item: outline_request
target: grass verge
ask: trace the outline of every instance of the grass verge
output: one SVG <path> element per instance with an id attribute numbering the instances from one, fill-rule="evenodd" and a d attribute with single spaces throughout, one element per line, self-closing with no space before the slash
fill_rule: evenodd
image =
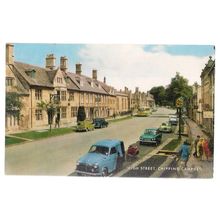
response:
<path id="1" fill-rule="evenodd" d="M 51 133 L 50 130 L 40 131 L 41 132 L 37 131 L 32 131 L 26 132 L 15 134 L 12 135 L 15 136 L 29 139 L 34 140 L 55 136 L 67 134 L 75 131 L 74 127 L 70 127 L 68 128 L 56 128 L 51 130 Z"/>
<path id="2" fill-rule="evenodd" d="M 180 143 L 181 141 L 178 139 L 172 139 L 171 141 L 162 148 L 162 150 L 168 150 L 172 151 L 176 149 Z"/>
<path id="3" fill-rule="evenodd" d="M 25 141 L 26 140 L 18 139 L 20 138 L 8 137 L 6 135 L 5 140 L 5 145 L 9 145 L 21 143 Z"/>

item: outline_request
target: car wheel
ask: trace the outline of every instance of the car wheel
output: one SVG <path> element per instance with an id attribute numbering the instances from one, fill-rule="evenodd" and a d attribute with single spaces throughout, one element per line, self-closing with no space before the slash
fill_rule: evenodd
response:
<path id="1" fill-rule="evenodd" d="M 139 143 L 141 146 L 143 144 L 140 140 Z"/>
<path id="2" fill-rule="evenodd" d="M 104 168 L 102 172 L 102 176 L 104 177 L 108 176 L 108 169 L 106 168 Z"/>

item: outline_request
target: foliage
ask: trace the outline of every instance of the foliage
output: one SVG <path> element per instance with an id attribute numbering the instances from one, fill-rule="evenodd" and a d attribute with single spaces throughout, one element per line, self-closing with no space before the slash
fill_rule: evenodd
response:
<path id="1" fill-rule="evenodd" d="M 163 86 L 159 86 L 157 87 L 153 87 L 150 91 L 150 95 L 151 93 L 154 97 L 156 105 L 164 105 L 166 98 L 165 88 Z"/>
<path id="2" fill-rule="evenodd" d="M 168 102 L 172 103 L 173 106 L 175 106 L 175 104 L 176 100 L 180 97 L 183 97 L 186 105 L 188 100 L 192 97 L 192 87 L 188 85 L 188 80 L 182 76 L 178 73 L 176 73 L 175 77 L 171 79 L 171 83 L 168 86 L 166 90 L 167 98 Z"/>
<path id="3" fill-rule="evenodd" d="M 7 92 L 6 95 L 6 113 L 11 114 L 17 116 L 19 116 L 21 108 L 23 107 L 23 105 L 20 99 L 20 95 L 18 93 L 12 92 Z"/>
<path id="4" fill-rule="evenodd" d="M 48 123 L 50 126 L 50 132 L 51 130 L 51 126 L 53 123 L 53 119 L 56 113 L 58 107 L 58 103 L 57 105 L 56 103 L 51 101 L 50 102 L 46 102 L 42 101 L 38 103 L 37 102 L 37 106 L 42 109 L 46 111 L 47 113 L 48 119 Z"/>
<path id="5" fill-rule="evenodd" d="M 176 101 L 177 98 L 182 97 L 183 97 L 185 106 L 187 109 L 189 101 L 192 96 L 192 87 L 188 85 L 188 80 L 182 76 L 181 77 L 180 73 L 176 73 L 175 77 L 172 78 L 170 83 L 165 89 L 163 86 L 153 87 L 150 91 L 150 92 L 154 97 L 155 101 L 157 105 L 168 105 L 174 107 L 175 107 Z"/>
<path id="6" fill-rule="evenodd" d="M 86 115 L 84 106 L 79 106 L 77 114 L 77 122 L 80 121 L 84 121 L 86 119 Z"/>

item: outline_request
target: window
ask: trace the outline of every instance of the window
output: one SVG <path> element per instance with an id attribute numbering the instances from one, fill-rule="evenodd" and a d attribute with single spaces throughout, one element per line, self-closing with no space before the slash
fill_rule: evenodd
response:
<path id="1" fill-rule="evenodd" d="M 61 91 L 61 100 L 64 101 L 66 100 L 66 91 Z"/>
<path id="2" fill-rule="evenodd" d="M 43 119 L 42 114 L 42 110 L 38 109 L 37 110 L 36 108 L 35 113 L 36 120 L 42 120 Z"/>
<path id="3" fill-rule="evenodd" d="M 40 89 L 35 89 L 35 96 L 36 100 L 41 100 L 42 98 L 42 90 Z"/>
<path id="4" fill-rule="evenodd" d="M 63 79 L 61 77 L 57 77 L 57 83 L 61 83 L 62 84 L 63 83 Z"/>
<path id="5" fill-rule="evenodd" d="M 110 153 L 111 154 L 115 154 L 117 152 L 115 147 L 112 147 Z"/>
<path id="6" fill-rule="evenodd" d="M 71 117 L 76 117 L 77 115 L 77 107 L 71 107 Z"/>
<path id="7" fill-rule="evenodd" d="M 70 92 L 69 95 L 69 101 L 74 101 L 74 92 Z"/>
<path id="8" fill-rule="evenodd" d="M 13 84 L 14 78 L 10 77 L 7 77 L 6 80 L 6 86 L 13 86 Z"/>
<path id="9" fill-rule="evenodd" d="M 62 118 L 66 118 L 67 116 L 67 107 L 61 107 L 61 116 Z"/>

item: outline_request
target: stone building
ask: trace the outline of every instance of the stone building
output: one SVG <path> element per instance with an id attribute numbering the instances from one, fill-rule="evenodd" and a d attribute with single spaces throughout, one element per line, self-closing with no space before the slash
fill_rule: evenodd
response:
<path id="1" fill-rule="evenodd" d="M 97 79 L 97 70 L 93 70 L 91 77 L 83 75 L 81 69 L 81 64 L 76 64 L 76 69 L 75 73 L 68 72 L 68 59 L 65 57 L 61 57 L 59 67 L 56 67 L 56 59 L 53 54 L 47 55 L 45 62 L 45 68 L 40 67 L 15 61 L 13 53 L 13 44 L 6 44 L 6 95 L 10 92 L 14 92 L 19 93 L 23 106 L 21 110 L 19 118 L 6 114 L 6 132 L 12 132 L 21 129 L 33 129 L 42 128 L 48 125 L 47 112 L 38 107 L 38 103 L 42 101 L 49 103 L 53 99 L 59 102 L 59 107 L 54 118 L 59 116 L 61 126 L 70 125 L 75 124 L 78 108 L 80 106 L 85 106 L 85 109 L 87 118 L 91 119 L 95 117 L 105 117 L 112 116 L 116 110 L 116 98 L 114 88 L 106 84 L 105 79 L 103 83 Z"/>
<path id="2" fill-rule="evenodd" d="M 136 87 L 135 91 L 132 95 L 131 100 L 131 108 L 134 109 L 140 109 L 153 108 L 155 105 L 155 101 L 153 95 L 148 92 L 147 93 L 143 92 L 140 92 L 138 87 Z"/>
<path id="3" fill-rule="evenodd" d="M 193 120 L 199 125 L 203 124 L 202 123 L 202 106 L 201 87 L 198 83 L 194 83 L 194 85 L 192 87 L 193 91 L 193 95 L 191 101 L 190 99 L 190 104 L 189 117 Z"/>
<path id="4" fill-rule="evenodd" d="M 131 110 L 131 90 L 130 92 L 126 86 L 124 89 L 124 91 L 120 90 L 121 91 L 116 91 L 115 96 L 116 94 L 116 113 L 118 114 L 122 114 L 122 115 L 130 112 Z"/>
<path id="5" fill-rule="evenodd" d="M 206 64 L 204 69 L 203 69 L 200 78 L 201 76 L 201 93 L 202 111 L 202 125 L 205 131 L 213 137 L 214 135 L 214 100 L 215 80 L 215 60 L 212 60 L 212 58 L 210 55 L 208 63 Z"/>

